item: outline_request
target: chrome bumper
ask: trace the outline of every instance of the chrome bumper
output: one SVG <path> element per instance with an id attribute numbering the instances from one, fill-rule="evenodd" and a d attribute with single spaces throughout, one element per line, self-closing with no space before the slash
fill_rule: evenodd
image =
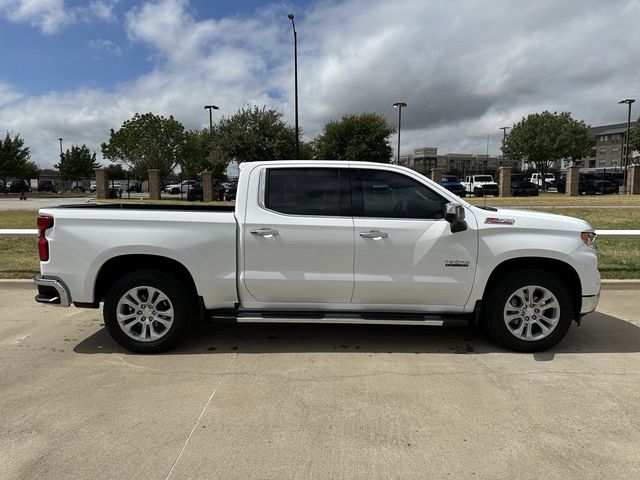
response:
<path id="1" fill-rule="evenodd" d="M 584 315 L 591 312 L 595 310 L 598 304 L 600 295 L 598 294 L 591 296 L 583 296 L 582 301 L 580 315 Z"/>
<path id="2" fill-rule="evenodd" d="M 38 274 L 33 277 L 33 279 L 38 288 L 38 294 L 35 298 L 36 302 L 51 305 L 63 307 L 70 307 L 71 298 L 67 287 L 61 279 L 54 277 L 48 277 Z"/>

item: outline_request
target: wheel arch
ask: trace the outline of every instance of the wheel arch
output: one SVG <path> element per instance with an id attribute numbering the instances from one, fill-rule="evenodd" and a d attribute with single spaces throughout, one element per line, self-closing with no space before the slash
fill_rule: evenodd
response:
<path id="1" fill-rule="evenodd" d="M 482 298 L 486 299 L 491 292 L 492 286 L 496 284 L 498 279 L 513 272 L 521 270 L 535 270 L 548 272 L 556 276 L 564 283 L 568 290 L 572 300 L 574 312 L 574 317 L 578 317 L 581 308 L 582 296 L 582 287 L 579 275 L 573 267 L 569 264 L 560 260 L 542 257 L 522 257 L 506 260 L 495 267 L 488 279 L 484 289 Z"/>
<path id="2" fill-rule="evenodd" d="M 197 301 L 198 295 L 196 286 L 192 276 L 186 267 L 179 262 L 173 259 L 159 255 L 143 254 L 128 254 L 114 257 L 106 261 L 101 267 L 96 277 L 94 288 L 94 302 L 98 302 L 103 301 L 111 285 L 124 274 L 136 270 L 146 269 L 151 270 L 159 270 L 177 277 L 181 279 L 191 295 L 194 302 Z"/>

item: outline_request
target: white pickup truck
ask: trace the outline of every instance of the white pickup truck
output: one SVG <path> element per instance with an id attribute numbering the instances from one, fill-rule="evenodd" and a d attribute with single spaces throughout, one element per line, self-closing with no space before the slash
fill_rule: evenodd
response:
<path id="1" fill-rule="evenodd" d="M 170 348 L 184 335 L 192 321 L 203 316 L 242 322 L 296 322 L 431 325 L 482 324 L 499 344 L 518 351 L 538 351 L 554 345 L 566 335 L 572 321 L 596 309 L 601 285 L 592 227 L 580 219 L 542 213 L 475 207 L 413 170 L 385 164 L 329 161 L 276 161 L 242 163 L 235 207 L 113 204 L 43 208 L 38 219 L 41 274 L 34 277 L 38 290 L 36 301 L 51 305 L 98 308 L 102 301 L 106 328 L 117 342 L 135 352 L 156 352 Z"/>
<path id="2" fill-rule="evenodd" d="M 461 182 L 465 189 L 468 195 L 481 196 L 491 195 L 498 196 L 499 191 L 499 187 L 491 175 L 470 175 L 472 176 L 467 176 L 465 182 Z"/>

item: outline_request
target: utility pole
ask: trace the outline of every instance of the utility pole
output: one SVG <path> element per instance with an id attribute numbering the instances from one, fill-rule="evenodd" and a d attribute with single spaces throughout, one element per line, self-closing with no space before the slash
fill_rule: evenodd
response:
<path id="1" fill-rule="evenodd" d="M 398 108 L 399 112 L 398 129 L 398 137 L 397 158 L 397 163 L 399 166 L 400 152 L 401 129 L 401 112 L 403 107 L 407 107 L 407 104 L 404 102 L 397 102 L 392 105 L 394 108 Z"/>
<path id="2" fill-rule="evenodd" d="M 627 184 L 628 176 L 629 154 L 629 146 L 630 128 L 631 110 L 631 106 L 635 101 L 635 99 L 625 99 L 618 102 L 620 104 L 628 104 L 628 116 L 626 137 L 625 144 L 624 170 L 624 190 L 625 194 L 629 194 L 629 189 Z M 638 128 L 638 126 L 635 127 Z"/>
<path id="3" fill-rule="evenodd" d="M 212 110 L 219 110 L 219 107 L 215 105 L 205 105 L 204 108 L 205 110 L 209 110 L 209 117 L 210 129 L 210 133 L 211 133 L 213 125 L 212 120 Z"/>
<path id="4" fill-rule="evenodd" d="M 294 16 L 292 13 L 288 13 L 288 17 L 291 21 L 293 30 L 294 40 L 294 74 L 295 96 L 295 119 L 296 141 L 296 159 L 300 159 L 299 148 L 299 134 L 298 111 L 298 78 L 297 55 L 297 32 L 295 27 Z"/>

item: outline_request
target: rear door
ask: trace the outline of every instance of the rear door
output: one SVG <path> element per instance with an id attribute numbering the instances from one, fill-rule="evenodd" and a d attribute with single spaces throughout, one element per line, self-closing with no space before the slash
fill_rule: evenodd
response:
<path id="1" fill-rule="evenodd" d="M 477 253 L 477 226 L 472 214 L 467 214 L 468 230 L 451 233 L 450 225 L 444 218 L 446 199 L 417 179 L 396 171 L 368 168 L 353 171 L 353 192 L 355 255 L 355 287 L 352 303 L 368 308 L 392 310 L 454 311 L 465 305 L 473 285 Z"/>
<path id="2" fill-rule="evenodd" d="M 354 281 L 353 276 L 354 245 L 349 176 L 349 168 L 308 166 L 275 166 L 253 171 L 249 191 L 258 191 L 258 198 L 249 198 L 247 202 L 243 238 L 242 254 L 245 259 L 240 279 L 255 303 L 304 305 L 315 304 L 348 304 L 352 297 Z M 243 304 L 250 305 L 252 301 L 243 299 Z M 253 175 L 261 175 L 258 180 Z"/>

